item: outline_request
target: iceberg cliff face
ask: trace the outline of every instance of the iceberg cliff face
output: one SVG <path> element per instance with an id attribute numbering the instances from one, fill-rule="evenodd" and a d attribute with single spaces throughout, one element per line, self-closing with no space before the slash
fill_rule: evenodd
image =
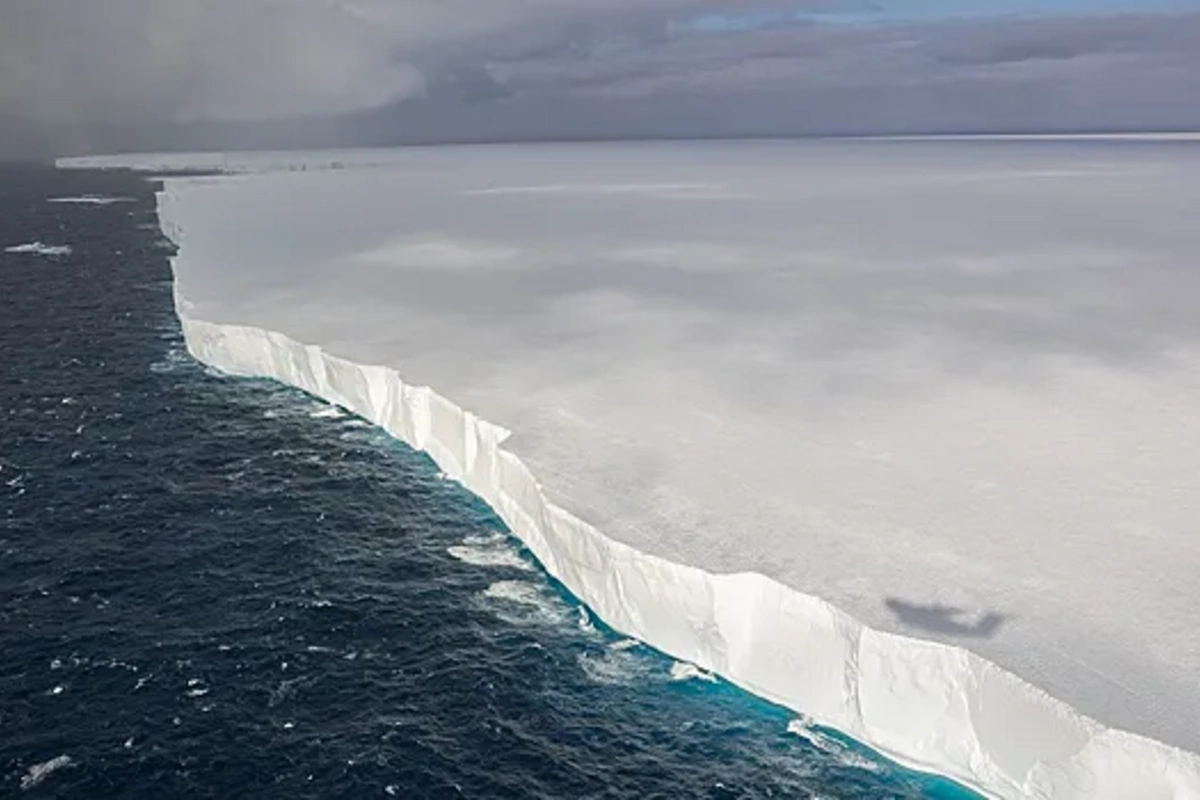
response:
<path id="1" fill-rule="evenodd" d="M 552 572 L 616 628 L 867 742 L 909 764 L 944 773 L 1000 796 L 1195 796 L 1196 757 L 1110 728 L 1127 730 L 1190 750 L 1200 749 L 1200 639 L 1196 639 L 1200 449 L 1200 274 L 1192 268 L 1200 234 L 1180 210 L 1200 203 L 1200 153 L 1178 146 L 1005 144 L 707 145 L 438 149 L 373 156 L 365 167 L 289 169 L 283 155 L 242 175 L 168 181 L 159 202 L 163 228 L 181 248 L 175 262 L 179 305 L 193 353 L 230 372 L 273 377 L 346 405 L 423 450 L 491 504 Z"/>
<path id="2" fill-rule="evenodd" d="M 755 573 L 719 575 L 649 555 L 614 540 L 550 502 L 524 464 L 501 446 L 510 433 L 464 410 L 428 387 L 407 385 L 392 368 L 352 363 L 278 333 L 252 327 L 215 324 L 192 318 L 177 283 L 176 300 L 189 351 L 199 360 L 232 375 L 272 378 L 352 411 L 413 447 L 428 452 L 445 473 L 485 500 L 553 575 L 615 630 L 646 642 L 672 656 L 721 675 L 745 689 L 841 731 L 910 766 L 947 775 L 989 795 L 1005 798 L 1091 798 L 1097 800 L 1177 800 L 1200 797 L 1200 758 L 1152 740 L 1103 727 L 1027 683 L 963 649 L 875 631 L 823 601 Z"/>

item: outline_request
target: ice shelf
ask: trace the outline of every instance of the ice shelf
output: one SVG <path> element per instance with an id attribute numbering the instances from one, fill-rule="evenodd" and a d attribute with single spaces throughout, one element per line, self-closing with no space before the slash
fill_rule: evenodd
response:
<path id="1" fill-rule="evenodd" d="M 177 303 L 191 353 L 230 374 L 272 377 L 350 409 L 432 456 L 446 473 L 486 500 L 556 578 L 614 628 L 847 734 L 908 765 L 941 773 L 996 797 L 1200 798 L 1200 731 L 1197 482 L 1200 471 L 1200 281 L 1193 261 L 1200 242 L 1187 209 L 1200 207 L 1200 152 L 1183 143 L 863 143 L 852 145 L 672 145 L 431 150 L 367 167 L 169 180 L 159 200 L 163 228 L 176 242 Z"/>

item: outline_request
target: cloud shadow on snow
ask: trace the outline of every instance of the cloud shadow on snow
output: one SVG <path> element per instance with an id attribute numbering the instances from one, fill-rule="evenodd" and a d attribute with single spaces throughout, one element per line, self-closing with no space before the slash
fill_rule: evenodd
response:
<path id="1" fill-rule="evenodd" d="M 922 604 L 909 602 L 895 597 L 887 597 L 884 603 L 902 625 L 928 632 L 952 637 L 967 638 L 993 638 L 1010 616 L 994 611 L 988 611 L 981 614 L 972 614 L 962 608 L 935 603 Z"/>

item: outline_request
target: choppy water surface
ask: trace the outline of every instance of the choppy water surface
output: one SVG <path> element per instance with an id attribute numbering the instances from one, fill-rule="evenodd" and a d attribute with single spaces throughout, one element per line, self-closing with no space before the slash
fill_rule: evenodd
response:
<path id="1" fill-rule="evenodd" d="M 123 174 L 65 173 L 7 168 L 0 176 L 0 252 L 0 292 L 0 795 L 95 797 L 819 797 L 866 798 L 967 796 L 946 782 L 905 772 L 738 690 L 603 629 L 553 584 L 481 502 L 439 475 L 431 462 L 350 416 L 272 383 L 223 379 L 188 359 L 171 306 L 169 270 L 154 216 L 152 186 Z"/>

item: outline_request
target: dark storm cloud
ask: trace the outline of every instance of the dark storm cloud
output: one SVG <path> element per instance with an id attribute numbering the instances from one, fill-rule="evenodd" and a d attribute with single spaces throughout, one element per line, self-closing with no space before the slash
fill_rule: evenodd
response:
<path id="1" fill-rule="evenodd" d="M 403 63 L 390 60 L 387 41 L 368 24 L 339 7 L 313 0 L 0 0 L 0 109 L 35 120 L 69 120 L 132 114 L 152 116 L 268 116 L 315 109 L 338 110 L 377 101 L 414 88 L 414 75 Z"/>
<path id="2" fill-rule="evenodd" d="M 1009 130 L 1183 127 L 1200 125 L 1200 112 L 1189 98 L 1200 96 L 1200 15 L 1195 15 L 991 21 L 870 28 L 807 26 L 743 33 L 676 36 L 569 48 L 524 59 L 498 59 L 487 67 L 513 106 L 551 103 L 584 115 L 603 107 L 613 114 L 650 115 L 641 126 L 683 136 L 689 124 L 708 134 L 965 130 Z"/>
<path id="3" fill-rule="evenodd" d="M 765 4 L 746 0 L 169 0 L 0 0 L 0 151 L 50 141 L 60 151 L 172 145 L 183 121 L 343 118 L 316 138 L 322 143 L 523 138 L 772 134 L 933 130 L 1200 126 L 1193 98 L 1200 95 L 1200 15 L 983 20 L 886 26 L 824 25 L 806 22 L 735 32 L 703 33 L 686 23 L 704 14 L 753 15 Z M 303 140 L 309 128 L 278 122 L 259 126 L 261 142 Z M 789 3 L 788 9 L 859 9 L 861 2 Z M 187 147 L 207 141 L 194 131 Z"/>
<path id="4" fill-rule="evenodd" d="M 488 69 L 502 82 L 527 91 L 568 93 L 586 91 L 639 97 L 679 91 L 700 93 L 799 90 L 811 87 L 884 88 L 914 84 L 944 86 L 967 80 L 1019 81 L 1061 86 L 1064 79 L 1076 80 L 1083 89 L 1088 81 L 1107 81 L 1123 75 L 1159 78 L 1164 99 L 1182 105 L 1190 105 L 1179 89 L 1194 86 L 1200 78 L 1200 15 L 1165 17 L 1126 17 L 1107 19 L 1023 20 L 868 29 L 809 26 L 781 31 L 665 37 L 615 46 L 607 41 L 585 49 L 577 43 L 536 58 L 497 60 Z"/>

